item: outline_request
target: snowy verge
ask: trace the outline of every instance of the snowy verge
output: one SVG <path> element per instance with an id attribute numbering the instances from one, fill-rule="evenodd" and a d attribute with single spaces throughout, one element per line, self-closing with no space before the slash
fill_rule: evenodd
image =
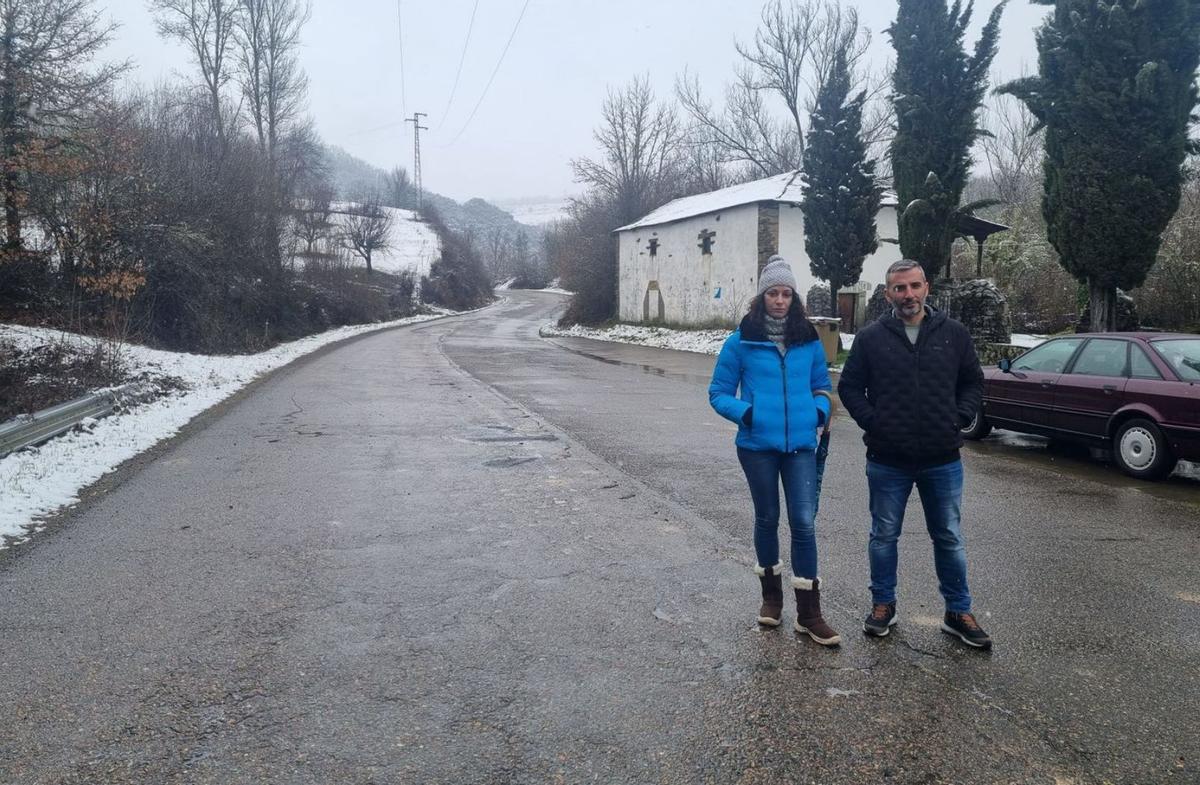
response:
<path id="1" fill-rule="evenodd" d="M 549 322 L 540 327 L 540 335 L 547 336 L 575 337 L 632 344 L 713 355 L 718 354 L 723 343 L 730 334 L 731 330 L 699 330 L 693 331 L 677 330 L 661 327 L 620 324 L 604 329 L 591 328 L 578 325 L 562 329 Z"/>
<path id="2" fill-rule="evenodd" d="M 79 500 L 79 492 L 136 454 L 177 433 L 189 421 L 261 376 L 331 343 L 374 331 L 442 317 L 423 315 L 381 323 L 343 327 L 294 341 L 254 355 L 226 356 L 175 353 L 131 345 L 121 347 L 120 356 L 133 374 L 166 375 L 182 380 L 188 389 L 100 420 L 86 421 L 80 428 L 37 447 L 13 453 L 0 460 L 0 548 L 22 543 L 42 528 L 41 519 Z M 0 325 L 0 339 L 26 347 L 56 341 L 86 346 L 101 340 L 42 328 Z M 441 311 L 444 316 L 458 312 Z"/>
<path id="3" fill-rule="evenodd" d="M 550 322 L 541 327 L 540 334 L 544 336 L 576 337 L 633 344 L 713 355 L 718 354 L 725 340 L 732 332 L 727 329 L 691 330 L 678 330 L 662 327 L 620 324 L 604 329 L 590 328 L 579 325 L 561 329 Z M 850 350 L 855 336 L 851 334 L 840 334 L 842 350 Z"/>

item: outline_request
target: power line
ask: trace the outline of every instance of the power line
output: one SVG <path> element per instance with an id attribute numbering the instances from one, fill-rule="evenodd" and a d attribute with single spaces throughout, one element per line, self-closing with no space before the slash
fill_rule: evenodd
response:
<path id="1" fill-rule="evenodd" d="M 447 118 L 456 93 L 466 56 L 476 14 L 479 4 L 479 0 L 475 0 L 461 54 L 451 93 L 438 126 L 438 131 L 442 128 Z"/>
<path id="2" fill-rule="evenodd" d="M 402 107 L 402 116 L 407 116 L 406 103 L 406 92 L 403 47 L 403 30 L 401 0 L 397 0 L 397 14 L 400 68 Z"/>
<path id="3" fill-rule="evenodd" d="M 530 0 L 525 0 L 524 4 L 507 42 L 483 92 L 463 126 L 446 147 L 453 145 L 462 135 L 470 124 L 488 92 L 493 81 L 497 74 L 522 21 L 529 4 Z"/>
<path id="4" fill-rule="evenodd" d="M 401 120 L 390 122 L 369 128 L 364 128 L 349 132 L 345 136 L 350 137 L 373 133 L 403 125 L 407 121 Z"/>

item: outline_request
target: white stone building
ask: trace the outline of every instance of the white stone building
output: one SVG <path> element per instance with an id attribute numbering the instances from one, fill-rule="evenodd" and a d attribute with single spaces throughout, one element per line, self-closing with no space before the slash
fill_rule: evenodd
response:
<path id="1" fill-rule="evenodd" d="M 801 209 L 801 174 L 796 171 L 699 195 L 674 200 L 633 223 L 617 229 L 619 244 L 619 319 L 630 322 L 663 322 L 682 325 L 737 324 L 757 290 L 758 273 L 772 254 L 781 254 L 793 267 L 802 299 L 815 282 L 804 246 L 804 227 Z M 853 331 L 863 320 L 866 303 L 890 264 L 902 258 L 897 244 L 881 242 L 877 252 L 865 260 L 860 282 L 839 292 L 843 330 Z M 888 194 L 876 219 L 879 238 L 898 238 L 895 196 Z"/>

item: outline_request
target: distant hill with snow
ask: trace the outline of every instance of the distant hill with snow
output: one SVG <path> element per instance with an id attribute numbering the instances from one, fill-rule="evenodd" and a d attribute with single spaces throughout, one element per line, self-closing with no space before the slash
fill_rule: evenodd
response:
<path id="1" fill-rule="evenodd" d="M 510 213 L 483 199 L 475 198 L 461 203 L 431 191 L 426 191 L 425 198 L 439 213 L 449 229 L 461 233 L 469 233 L 478 238 L 484 238 L 499 230 L 511 235 L 524 232 L 531 241 L 538 240 L 539 231 L 531 225 L 518 222 Z M 341 201 L 361 201 L 372 194 L 385 195 L 385 171 L 358 158 L 335 146 L 326 146 L 325 153 L 331 181 Z"/>
<path id="2" fill-rule="evenodd" d="M 392 217 L 388 248 L 372 253 L 372 268 L 379 271 L 395 274 L 412 269 L 418 278 L 429 275 L 431 264 L 440 257 L 440 242 L 436 233 L 411 210 L 383 207 Z M 334 213 L 330 220 L 340 224 L 355 203 L 343 202 L 334 205 Z M 346 256 L 356 264 L 365 265 L 360 256 L 351 253 Z"/>
<path id="3" fill-rule="evenodd" d="M 492 203 L 509 214 L 518 222 L 527 226 L 540 227 L 566 218 L 570 197 L 531 197 L 512 199 L 493 199 Z"/>

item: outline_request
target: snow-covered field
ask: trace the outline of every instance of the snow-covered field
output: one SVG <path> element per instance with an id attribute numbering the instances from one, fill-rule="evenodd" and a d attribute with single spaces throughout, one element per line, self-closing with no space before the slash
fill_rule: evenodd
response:
<path id="1" fill-rule="evenodd" d="M 372 331 L 435 318 L 432 314 L 376 324 L 344 327 L 294 341 L 251 356 L 211 356 L 167 352 L 126 344 L 120 354 L 134 375 L 144 372 L 175 377 L 186 383 L 188 389 L 99 420 L 90 421 L 77 430 L 30 449 L 17 452 L 0 459 L 0 548 L 23 542 L 40 529 L 39 519 L 78 501 L 80 491 L 128 459 L 171 436 L 193 418 L 266 373 L 330 343 Z M 100 340 L 47 329 L 0 325 L 0 339 L 28 348 L 47 343 L 69 342 L 83 347 Z"/>
<path id="2" fill-rule="evenodd" d="M 440 242 L 435 232 L 426 224 L 418 219 L 415 211 L 382 207 L 393 218 L 387 248 L 376 251 L 372 254 L 372 269 L 394 274 L 413 269 L 417 277 L 428 275 L 431 264 L 440 257 Z M 340 223 L 345 220 L 345 211 L 353 205 L 346 203 L 334 204 L 335 213 L 331 220 Z M 356 264 L 365 265 L 360 256 L 350 253 L 347 257 Z"/>
<path id="3" fill-rule="evenodd" d="M 516 200 L 491 200 L 496 206 L 512 215 L 517 222 L 529 226 L 542 226 L 567 217 L 566 209 L 570 199 L 566 197 L 557 198 Z"/>

